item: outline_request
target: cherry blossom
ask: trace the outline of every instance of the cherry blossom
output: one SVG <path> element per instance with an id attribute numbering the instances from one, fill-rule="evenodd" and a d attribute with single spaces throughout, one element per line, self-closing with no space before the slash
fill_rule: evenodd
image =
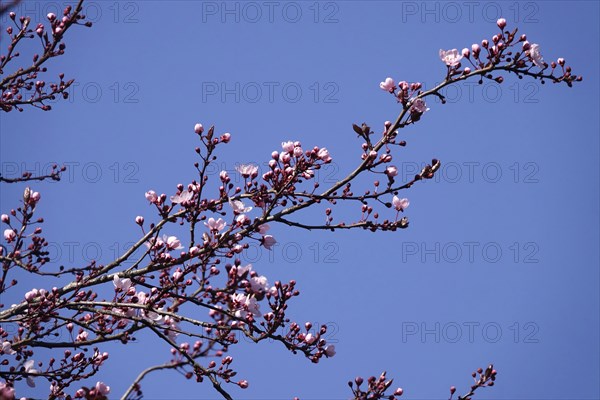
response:
<path id="1" fill-rule="evenodd" d="M 326 163 L 328 163 L 332 161 L 332 158 L 326 148 L 322 148 L 318 151 L 317 155 L 319 158 L 321 160 Z"/>
<path id="2" fill-rule="evenodd" d="M 392 203 L 394 208 L 398 211 L 404 211 L 409 205 L 410 204 L 408 199 L 406 198 L 399 198 L 395 196 L 394 195 Z"/>
<path id="3" fill-rule="evenodd" d="M 250 164 L 244 164 L 237 166 L 236 169 L 244 178 L 256 177 L 258 174 L 258 166 Z"/>
<path id="4" fill-rule="evenodd" d="M 452 67 L 454 67 L 458 65 L 463 57 L 462 54 L 459 53 L 457 49 L 453 49 L 445 51 L 441 49 L 440 48 L 439 53 L 440 58 L 447 66 Z"/>
<path id="5" fill-rule="evenodd" d="M 6 341 L 3 341 L 0 350 L 1 354 L 6 354 L 11 355 L 16 354 L 16 351 L 12 349 L 12 346 L 10 342 Z"/>
<path id="6" fill-rule="evenodd" d="M 132 285 L 132 281 L 128 278 L 120 279 L 116 273 L 113 278 L 113 283 L 114 287 L 120 291 L 125 292 L 127 292 Z"/>
<path id="7" fill-rule="evenodd" d="M 324 352 L 327 357 L 332 357 L 336 354 L 335 345 L 329 345 L 325 347 Z"/>
<path id="8" fill-rule="evenodd" d="M 183 247 L 180 242 L 180 240 L 176 238 L 178 237 L 172 236 L 163 235 L 163 242 L 166 244 L 167 250 L 175 250 L 182 249 Z"/>
<path id="9" fill-rule="evenodd" d="M 170 197 L 171 202 L 175 204 L 178 204 L 190 201 L 193 197 L 195 193 L 188 191 L 183 191 L 182 193 Z"/>
<path id="10" fill-rule="evenodd" d="M 246 207 L 242 201 L 238 200 L 231 200 L 230 198 L 229 203 L 233 210 L 235 214 L 241 214 L 246 213 L 252 210 L 253 207 L 250 206 Z"/>
<path id="11" fill-rule="evenodd" d="M 380 82 L 380 88 L 391 93 L 394 92 L 395 88 L 395 82 L 391 77 L 387 77 L 383 82 Z"/>
<path id="12" fill-rule="evenodd" d="M 6 229 L 4 232 L 4 239 L 9 243 L 16 239 L 16 232 L 12 229 Z"/>
<path id="13" fill-rule="evenodd" d="M 34 368 L 35 361 L 31 359 L 26 361 L 23 365 L 25 371 L 24 372 L 28 374 L 37 374 L 39 371 Z M 35 387 L 35 383 L 33 377 L 34 376 L 28 375 L 26 379 L 27 385 L 31 387 Z"/>
<path id="14" fill-rule="evenodd" d="M 224 229 L 227 224 L 226 223 L 223 219 L 219 218 L 216 220 L 212 217 L 210 218 L 209 218 L 207 222 L 204 223 L 210 230 L 214 232 L 218 232 Z"/>
<path id="15" fill-rule="evenodd" d="M 277 242 L 273 236 L 269 235 L 264 235 L 262 239 L 262 243 L 266 249 L 270 250 Z"/>
<path id="16" fill-rule="evenodd" d="M 151 203 L 157 203 L 158 199 L 158 197 L 155 191 L 151 190 L 149 192 L 148 190 L 145 194 L 146 199 Z"/>
<path id="17" fill-rule="evenodd" d="M 104 382 L 98 381 L 95 386 L 96 391 L 98 394 L 106 396 L 107 395 L 110 393 L 110 386 L 107 386 Z"/>
<path id="18" fill-rule="evenodd" d="M 540 52 L 540 47 L 539 45 L 534 43 L 530 45 L 529 51 L 527 53 L 530 58 L 535 65 L 540 68 L 544 68 L 545 64 L 544 66 L 543 58 Z"/>

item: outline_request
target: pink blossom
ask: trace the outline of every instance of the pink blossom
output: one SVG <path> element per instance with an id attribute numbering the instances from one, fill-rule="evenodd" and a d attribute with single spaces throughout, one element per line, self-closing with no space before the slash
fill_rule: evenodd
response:
<path id="1" fill-rule="evenodd" d="M 252 165 L 253 164 L 249 164 L 245 165 L 243 164 L 241 165 L 236 167 L 236 169 L 244 178 L 255 177 L 258 175 L 258 166 Z"/>
<path id="2" fill-rule="evenodd" d="M 317 339 L 312 333 L 309 333 L 305 336 L 304 341 L 304 342 L 310 345 L 310 344 L 314 343 Z"/>
<path id="3" fill-rule="evenodd" d="M 430 110 L 426 105 L 425 101 L 420 98 L 416 98 L 413 102 L 411 107 L 410 109 L 411 113 L 415 113 L 422 114 L 425 112 Z"/>
<path id="4" fill-rule="evenodd" d="M 245 389 L 249 387 L 249 384 L 247 380 L 240 380 L 238 383 L 239 387 L 243 389 Z"/>
<path id="5" fill-rule="evenodd" d="M 259 309 L 260 306 L 254 296 L 250 296 L 240 293 L 238 293 L 231 296 L 234 308 L 236 309 L 235 316 L 238 318 L 244 318 L 245 316 L 242 311 L 245 311 L 252 314 L 257 316 L 261 316 L 261 313 Z"/>
<path id="6" fill-rule="evenodd" d="M 34 288 L 26 293 L 25 295 L 25 299 L 28 301 L 32 301 L 35 297 L 37 297 L 39 293 L 38 289 L 36 289 Z"/>
<path id="7" fill-rule="evenodd" d="M 189 253 L 191 256 L 195 256 L 195 255 L 199 254 L 200 250 L 197 246 L 194 246 L 189 249 Z"/>
<path id="8" fill-rule="evenodd" d="M 12 345 L 11 342 L 5 341 L 4 341 L 1 346 L 0 350 L 1 354 L 6 354 L 11 355 L 16 354 L 16 351 L 12 349 Z"/>
<path id="9" fill-rule="evenodd" d="M 121 291 L 126 292 L 127 292 L 132 285 L 132 281 L 128 278 L 120 279 L 118 275 L 119 274 L 115 274 L 113 278 L 113 284 L 116 290 L 117 289 Z"/>
<path id="10" fill-rule="evenodd" d="M 327 163 L 331 162 L 332 158 L 326 148 L 320 148 L 317 154 L 318 158 L 322 160 L 323 162 Z"/>
<path id="11" fill-rule="evenodd" d="M 251 211 L 253 207 L 249 206 L 250 207 L 246 207 L 242 201 L 238 200 L 229 200 L 229 203 L 232 208 L 234 212 L 234 214 L 242 214 Z"/>
<path id="12" fill-rule="evenodd" d="M 135 219 L 136 223 L 141 226 L 142 224 L 143 226 L 144 220 L 143 216 L 137 216 Z"/>
<path id="13" fill-rule="evenodd" d="M 56 15 L 53 13 L 48 13 L 47 16 L 48 20 L 53 21 L 54 21 L 55 18 L 56 20 Z"/>
<path id="14" fill-rule="evenodd" d="M 395 82 L 391 77 L 387 77 L 383 82 L 380 82 L 380 88 L 391 93 L 393 93 L 395 89 Z"/>
<path id="15" fill-rule="evenodd" d="M 269 250 L 277 243 L 276 239 L 271 235 L 264 235 L 262 239 L 262 243 L 266 249 L 267 248 Z"/>
<path id="16" fill-rule="evenodd" d="M 16 233 L 14 230 L 10 229 L 6 229 L 4 232 L 4 237 L 6 241 L 11 242 L 16 238 Z"/>
<path id="17" fill-rule="evenodd" d="M 8 223 L 10 222 L 10 218 L 9 217 L 7 214 L 2 214 L 0 218 L 0 220 L 4 223 Z"/>
<path id="18" fill-rule="evenodd" d="M 268 291 L 269 289 L 269 285 L 266 277 L 264 276 L 257 276 L 250 278 L 249 282 L 251 287 L 251 290 L 256 293 L 264 293 Z"/>
<path id="19" fill-rule="evenodd" d="M 37 374 L 38 372 L 37 370 L 33 368 L 35 363 L 35 361 L 30 359 L 23 364 L 24 370 L 25 368 L 25 373 L 32 374 Z M 26 381 L 27 381 L 27 385 L 31 387 L 35 387 L 35 383 L 32 376 L 27 376 Z"/>
<path id="20" fill-rule="evenodd" d="M 262 224 L 257 227 L 258 231 L 261 235 L 264 235 L 270 228 L 271 227 L 267 224 Z"/>
<path id="21" fill-rule="evenodd" d="M 146 198 L 149 202 L 154 204 L 155 203 L 158 201 L 158 197 L 155 191 L 151 190 L 147 192 L 146 191 L 145 196 Z"/>
<path id="22" fill-rule="evenodd" d="M 385 173 L 390 177 L 393 177 L 398 175 L 398 172 L 397 167 L 393 166 L 388 166 L 386 169 Z"/>
<path id="23" fill-rule="evenodd" d="M 467 48 L 463 48 L 462 53 L 461 53 L 463 57 L 468 58 L 470 57 L 470 50 Z"/>
<path id="24" fill-rule="evenodd" d="M 303 150 L 302 148 L 298 146 L 299 147 L 295 147 L 293 151 L 293 155 L 296 157 L 302 157 L 303 155 Z"/>
<path id="25" fill-rule="evenodd" d="M 95 386 L 96 391 L 97 393 L 105 396 L 106 395 L 110 393 L 110 386 L 108 386 L 104 383 L 100 381 L 98 381 Z"/>
<path id="26" fill-rule="evenodd" d="M 223 219 L 219 218 L 216 221 L 213 217 L 209 218 L 207 222 L 204 223 L 211 231 L 218 232 L 224 229 L 227 224 L 226 223 Z"/>
<path id="27" fill-rule="evenodd" d="M 542 68 L 544 67 L 543 58 L 540 52 L 540 46 L 537 44 L 531 44 L 531 45 L 527 54 L 531 59 L 532 61 L 537 67 Z"/>
<path id="28" fill-rule="evenodd" d="M 480 50 L 480 46 L 477 44 L 473 44 L 471 48 L 471 49 L 475 55 L 479 54 Z"/>
<path id="29" fill-rule="evenodd" d="M 398 211 L 402 211 L 408 207 L 410 203 L 408 199 L 407 198 L 403 198 L 401 199 L 396 196 L 394 196 L 392 201 L 394 208 Z"/>
<path id="30" fill-rule="evenodd" d="M 88 337 L 88 333 L 86 331 L 82 331 L 84 332 L 79 333 L 76 338 L 75 341 L 78 342 L 82 342 L 86 341 Z"/>
<path id="31" fill-rule="evenodd" d="M 506 19 L 502 18 L 501 18 L 497 20 L 497 26 L 501 29 L 503 30 L 506 26 L 507 22 Z"/>
<path id="32" fill-rule="evenodd" d="M 194 193 L 189 191 L 183 191 L 183 192 L 177 195 L 173 196 L 170 197 L 171 202 L 175 203 L 173 204 L 178 204 L 190 201 L 193 197 Z"/>
<path id="33" fill-rule="evenodd" d="M 163 239 L 164 243 L 166 243 L 167 250 L 175 250 L 182 249 L 183 247 L 180 242 L 181 241 L 174 236 L 169 236 L 163 235 Z"/>
<path id="34" fill-rule="evenodd" d="M 336 354 L 335 347 L 334 345 L 327 345 L 324 350 L 324 354 L 328 357 L 332 357 Z"/>
<path id="35" fill-rule="evenodd" d="M 199 123 L 198 123 L 194 125 L 194 130 L 196 134 L 201 134 L 204 130 L 203 125 Z"/>
<path id="36" fill-rule="evenodd" d="M 246 273 L 250 273 L 252 270 L 252 264 L 248 264 L 248 265 L 244 267 L 238 266 L 237 269 L 237 276 L 240 277 L 244 275 Z"/>
<path id="37" fill-rule="evenodd" d="M 229 176 L 227 172 L 228 171 L 221 171 L 219 175 L 221 180 L 221 181 L 226 182 L 229 180 Z"/>
<path id="38" fill-rule="evenodd" d="M 39 192 L 32 192 L 31 197 L 32 200 L 37 203 L 40 200 L 41 196 Z"/>
<path id="39" fill-rule="evenodd" d="M 285 141 L 287 142 L 282 142 L 281 146 L 284 151 L 289 153 L 293 152 L 295 146 L 293 141 Z"/>
<path id="40" fill-rule="evenodd" d="M 229 133 L 225 133 L 221 135 L 220 139 L 223 143 L 227 143 L 229 142 L 231 138 L 231 134 Z"/>
<path id="41" fill-rule="evenodd" d="M 279 157 L 279 160 L 285 164 L 289 163 L 291 161 L 291 157 L 290 153 L 286 152 L 282 152 Z"/>
<path id="42" fill-rule="evenodd" d="M 441 49 L 440 48 L 439 55 L 441 60 L 448 66 L 453 67 L 459 64 L 461 59 L 464 57 L 459 53 L 457 49 L 453 49 L 445 51 Z"/>
<path id="43" fill-rule="evenodd" d="M 6 383 L 0 382 L 0 398 L 2 399 L 9 400 L 13 400 L 15 397 L 15 392 L 14 388 L 7 385 Z"/>

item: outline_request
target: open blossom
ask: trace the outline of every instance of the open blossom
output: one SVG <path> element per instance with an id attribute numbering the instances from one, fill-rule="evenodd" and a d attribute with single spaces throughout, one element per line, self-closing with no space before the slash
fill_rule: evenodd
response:
<path id="1" fill-rule="evenodd" d="M 324 350 L 324 354 L 328 357 L 332 357 L 336 354 L 335 347 L 334 345 L 327 345 Z"/>
<path id="2" fill-rule="evenodd" d="M 88 333 L 86 331 L 82 331 L 84 332 L 79 333 L 76 338 L 75 341 L 78 342 L 82 342 L 86 341 L 88 337 Z"/>
<path id="3" fill-rule="evenodd" d="M 246 207 L 242 201 L 238 200 L 230 200 L 229 203 L 232 208 L 234 212 L 234 214 L 242 214 L 251 211 L 253 207 L 249 206 L 250 207 Z"/>
<path id="4" fill-rule="evenodd" d="M 169 236 L 163 235 L 163 242 L 165 243 L 168 250 L 175 250 L 182 249 L 183 247 L 180 242 L 181 241 L 174 236 Z"/>
<path id="5" fill-rule="evenodd" d="M 289 153 L 293 152 L 295 146 L 293 141 L 285 141 L 287 142 L 282 142 L 281 146 L 284 151 Z"/>
<path id="6" fill-rule="evenodd" d="M 243 318 L 247 315 L 242 311 L 258 316 L 262 315 L 259 309 L 259 304 L 253 295 L 249 296 L 241 293 L 238 293 L 231 296 L 231 299 L 233 303 L 233 307 L 236 309 L 235 316 L 238 318 Z"/>
<path id="7" fill-rule="evenodd" d="M 193 198 L 194 193 L 189 191 L 183 191 L 182 193 L 174 196 L 171 196 L 170 199 L 173 203 L 178 204 L 189 201 Z"/>
<path id="8" fill-rule="evenodd" d="M 250 164 L 244 164 L 237 166 L 236 169 L 244 178 L 255 177 L 258 175 L 258 166 Z"/>
<path id="9" fill-rule="evenodd" d="M 269 250 L 277 243 L 276 239 L 271 235 L 264 235 L 262 239 L 262 243 L 266 249 L 267 248 Z"/>
<path id="10" fill-rule="evenodd" d="M 448 66 L 453 67 L 459 64 L 461 59 L 463 58 L 462 53 L 461 55 L 457 49 L 453 49 L 445 51 L 441 49 L 440 48 L 439 55 L 441 60 Z"/>
<path id="11" fill-rule="evenodd" d="M 25 368 L 25 373 L 32 374 L 37 374 L 38 372 L 34 367 L 35 361 L 30 359 L 23 364 L 24 370 Z M 26 381 L 27 381 L 27 385 L 31 387 L 35 387 L 35 383 L 32 376 L 27 376 Z"/>
<path id="12" fill-rule="evenodd" d="M 203 223 L 212 231 L 217 232 L 223 230 L 227 224 L 226 223 L 222 218 L 218 218 L 216 221 L 213 217 L 209 218 L 207 222 Z"/>
<path id="13" fill-rule="evenodd" d="M 98 381 L 95 386 L 95 389 L 98 394 L 103 395 L 108 395 L 110 392 L 110 386 L 108 386 L 104 383 L 100 381 Z"/>
<path id="14" fill-rule="evenodd" d="M 6 229 L 4 232 L 4 237 L 6 241 L 11 242 L 16 238 L 16 233 L 11 229 Z"/>
<path id="15" fill-rule="evenodd" d="M 1 354 L 7 354 L 11 355 L 16 354 L 16 351 L 12 349 L 12 346 L 10 342 L 6 341 L 4 341 L 1 346 L 0 350 Z"/>
<path id="16" fill-rule="evenodd" d="M 113 284 L 115 288 L 120 290 L 124 292 L 127 292 L 131 286 L 132 282 L 129 278 L 120 279 L 116 273 L 113 278 Z"/>
<path id="17" fill-rule="evenodd" d="M 327 163 L 331 162 L 332 158 L 326 148 L 322 148 L 318 151 L 317 155 L 323 162 Z"/>
<path id="18" fill-rule="evenodd" d="M 380 82 L 380 87 L 381 89 L 392 93 L 395 89 L 395 82 L 391 77 L 387 77 L 383 82 Z"/>
<path id="19" fill-rule="evenodd" d="M 426 105 L 425 101 L 420 98 L 418 98 L 414 100 L 410 109 L 411 113 L 417 113 L 421 114 L 425 112 L 430 110 Z"/>
<path id="20" fill-rule="evenodd" d="M 537 44 L 531 44 L 529 48 L 528 54 L 532 61 L 537 67 L 542 68 L 544 67 L 543 58 L 540 52 L 540 46 Z"/>
<path id="21" fill-rule="evenodd" d="M 259 233 L 263 235 L 270 229 L 270 226 L 267 224 L 262 224 L 257 227 Z"/>
<path id="22" fill-rule="evenodd" d="M 410 203 L 408 199 L 407 198 L 403 198 L 401 199 L 394 195 L 392 203 L 394 208 L 398 211 L 402 211 L 408 207 Z"/>
<path id="23" fill-rule="evenodd" d="M 151 203 L 155 203 L 158 201 L 158 197 L 155 191 L 151 190 L 149 192 L 148 190 L 145 194 L 146 199 Z"/>
<path id="24" fill-rule="evenodd" d="M 388 166 L 385 171 L 386 175 L 390 176 L 388 177 L 393 177 L 398 175 L 398 172 L 397 167 L 393 166 Z"/>
<path id="25" fill-rule="evenodd" d="M 256 276 L 251 278 L 250 278 L 249 282 L 251 287 L 251 290 L 256 293 L 266 293 L 269 289 L 269 285 L 266 277 L 264 276 Z"/>
<path id="26" fill-rule="evenodd" d="M 30 291 L 29 291 L 25 294 L 25 298 L 27 301 L 31 301 L 32 300 L 36 297 L 37 297 L 39 293 L 38 289 L 35 289 L 35 288 Z"/>
<path id="27" fill-rule="evenodd" d="M 317 339 L 318 338 L 311 333 L 309 333 L 305 336 L 304 341 L 304 342 L 310 345 L 310 344 L 314 343 Z"/>

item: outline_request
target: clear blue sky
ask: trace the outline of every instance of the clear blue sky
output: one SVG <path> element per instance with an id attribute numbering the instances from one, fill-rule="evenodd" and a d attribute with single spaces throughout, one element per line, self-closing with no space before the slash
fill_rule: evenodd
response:
<path id="1" fill-rule="evenodd" d="M 357 164 L 361 150 L 350 123 L 368 122 L 379 133 L 384 120 L 396 118 L 399 106 L 377 86 L 388 76 L 431 86 L 442 79 L 446 69 L 438 57 L 439 49 L 467 47 L 496 33 L 495 19 L 501 16 L 540 46 L 547 62 L 563 56 L 584 81 L 573 88 L 508 77 L 503 85 L 461 86 L 450 93 L 447 105 L 431 100 L 423 121 L 403 132 L 409 145 L 395 154 L 395 163 L 407 178 L 434 156 L 444 163 L 439 179 L 418 184 L 402 195 L 410 199 L 410 229 L 393 233 L 318 233 L 272 228 L 280 244 L 272 253 L 256 248 L 244 257 L 272 281 L 296 278 L 302 294 L 292 305 L 288 314 L 299 322 L 310 320 L 329 325 L 339 354 L 316 366 L 276 344 L 239 345 L 232 354 L 241 379 L 250 380 L 250 389 L 231 392 L 243 399 L 344 399 L 351 394 L 345 382 L 357 375 L 370 376 L 386 370 L 410 399 L 446 398 L 450 384 L 467 391 L 472 370 L 493 362 L 499 371 L 497 386 L 479 394 L 488 399 L 599 399 L 599 83 L 599 2 L 591 1 L 487 2 L 422 2 L 362 1 L 297 2 L 93 1 L 85 9 L 95 27 L 73 30 L 67 37 L 67 55 L 51 62 L 51 73 L 64 72 L 78 81 L 68 101 L 57 102 L 49 114 L 36 110 L 0 115 L 0 156 L 3 175 L 39 170 L 54 162 L 72 166 L 62 182 L 32 185 L 43 194 L 40 209 L 56 263 L 76 266 L 93 257 L 105 262 L 138 237 L 135 215 L 155 218 L 143 195 L 149 189 L 173 195 L 177 183 L 188 183 L 194 176 L 194 123 L 215 124 L 219 133 L 231 132 L 233 139 L 219 159 L 214 174 L 243 162 L 265 163 L 283 140 L 299 140 L 306 146 L 327 146 L 336 163 L 317 178 L 324 184 L 340 178 Z M 99 377 L 112 387 L 112 396 L 118 396 L 143 367 L 169 359 L 168 348 L 150 338 L 143 344 L 109 347 L 111 358 Z M 171 373 L 152 377 L 143 383 L 147 398 L 216 398 L 209 385 L 197 385 Z M 0 208 L 4 213 L 14 206 L 22 185 L 1 186 Z M 60 2 L 23 2 L 32 17 L 44 15 Z M 17 395 L 42 396 L 49 386 L 38 379 L 40 389 L 23 393 L 26 385 L 19 384 Z M 21 291 L 56 283 L 29 281 Z M 14 293 L 1 301 L 8 305 L 22 294 Z M 335 214 L 350 222 L 359 213 Z"/>

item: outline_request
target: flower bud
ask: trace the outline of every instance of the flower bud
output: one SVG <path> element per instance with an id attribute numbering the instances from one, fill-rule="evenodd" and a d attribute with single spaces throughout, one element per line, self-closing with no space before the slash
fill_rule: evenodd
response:
<path id="1" fill-rule="evenodd" d="M 506 19 L 502 18 L 501 18 L 497 20 L 497 26 L 502 30 L 506 27 L 507 21 L 506 23 Z"/>
<path id="2" fill-rule="evenodd" d="M 204 130 L 203 125 L 199 123 L 198 123 L 194 126 L 194 130 L 196 134 L 201 134 Z"/>

